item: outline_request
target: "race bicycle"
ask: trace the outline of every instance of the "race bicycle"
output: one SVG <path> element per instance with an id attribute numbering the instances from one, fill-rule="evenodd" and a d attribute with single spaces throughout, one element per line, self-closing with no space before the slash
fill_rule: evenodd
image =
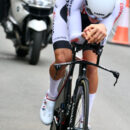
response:
<path id="1" fill-rule="evenodd" d="M 99 62 L 101 54 L 103 49 L 103 45 L 101 44 L 91 44 L 85 43 L 82 45 L 80 45 L 76 43 L 72 43 L 72 47 L 73 57 L 71 62 L 62 63 L 58 64 L 55 64 L 55 67 L 57 71 L 63 66 L 65 66 L 69 65 L 69 69 L 66 73 L 64 77 L 60 83 L 58 89 L 59 93 L 57 99 L 56 98 L 56 103 L 54 111 L 53 121 L 51 125 L 50 130 L 89 130 L 88 126 L 89 106 L 89 82 L 86 76 L 87 68 L 88 65 L 92 65 L 109 72 L 113 74 L 113 75 L 116 79 L 116 81 L 114 84 L 115 86 L 117 82 L 119 77 L 119 73 L 115 71 L 111 70 L 110 70 L 99 65 Z M 95 64 L 87 61 L 83 59 L 78 58 L 76 55 L 76 53 L 82 49 L 86 49 L 91 50 L 97 54 L 98 58 L 97 63 Z M 79 64 L 79 72 L 74 89 L 72 89 L 72 79 L 76 63 L 77 64 Z"/>

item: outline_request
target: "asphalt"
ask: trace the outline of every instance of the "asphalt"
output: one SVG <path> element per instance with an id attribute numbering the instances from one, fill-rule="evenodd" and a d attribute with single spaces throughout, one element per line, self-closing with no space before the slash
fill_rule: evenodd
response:
<path id="1" fill-rule="evenodd" d="M 49 126 L 45 126 L 40 120 L 39 115 L 39 110 L 44 96 L 46 92 L 49 87 L 49 75 L 48 71 L 49 69 L 49 65 L 54 61 L 53 50 L 52 45 L 48 45 L 45 49 L 41 51 L 41 56 L 38 65 L 34 66 L 28 64 L 28 57 L 24 58 L 17 58 L 15 52 L 13 45 L 11 41 L 5 38 L 5 35 L 2 28 L 0 26 L 0 130 L 49 130 Z M 113 85 L 116 79 L 109 73 L 99 69 L 99 88 L 97 92 L 95 101 L 93 107 L 91 118 L 91 122 L 92 130 L 130 130 L 130 47 L 119 46 L 115 44 L 114 45 L 110 44 L 106 44 L 102 55 L 100 64 L 103 66 L 120 72 L 120 78 L 115 88 Z M 74 77 L 76 79 L 76 73 Z"/>

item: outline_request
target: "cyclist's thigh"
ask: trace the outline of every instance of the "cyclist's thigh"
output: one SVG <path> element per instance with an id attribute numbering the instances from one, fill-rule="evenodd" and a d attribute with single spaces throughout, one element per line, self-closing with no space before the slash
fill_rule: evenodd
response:
<path id="1" fill-rule="evenodd" d="M 56 0 L 56 4 L 55 5 L 53 15 L 54 13 L 53 26 L 53 32 L 52 39 L 54 51 L 55 55 L 56 63 L 60 63 L 70 61 L 72 59 L 72 55 L 71 46 L 69 42 L 68 30 L 67 21 L 67 11 L 66 0 Z"/>
<path id="2" fill-rule="evenodd" d="M 53 18 L 53 29 L 52 40 L 53 44 L 57 43 L 58 42 L 59 44 L 59 41 L 69 41 L 68 33 L 67 20 L 67 11 L 66 0 L 56 0 L 55 7 L 54 5 Z"/>

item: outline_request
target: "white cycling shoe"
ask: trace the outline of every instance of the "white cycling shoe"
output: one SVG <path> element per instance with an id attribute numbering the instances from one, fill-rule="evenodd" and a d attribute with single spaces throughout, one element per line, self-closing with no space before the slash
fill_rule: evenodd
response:
<path id="1" fill-rule="evenodd" d="M 40 111 L 40 118 L 42 122 L 46 125 L 50 125 L 52 123 L 53 117 L 54 112 L 55 102 L 54 100 L 51 100 L 46 97 L 45 97 L 41 106 Z"/>

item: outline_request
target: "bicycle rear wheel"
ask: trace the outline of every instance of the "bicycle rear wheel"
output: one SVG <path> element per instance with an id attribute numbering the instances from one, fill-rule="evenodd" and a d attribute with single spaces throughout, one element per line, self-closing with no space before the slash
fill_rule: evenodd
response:
<path id="1" fill-rule="evenodd" d="M 89 130 L 88 127 L 88 123 L 89 107 L 89 87 L 88 80 L 84 79 L 82 80 L 76 84 L 76 86 L 73 97 L 73 102 L 71 114 L 70 123 L 70 128 L 73 128 L 75 130 Z"/>

